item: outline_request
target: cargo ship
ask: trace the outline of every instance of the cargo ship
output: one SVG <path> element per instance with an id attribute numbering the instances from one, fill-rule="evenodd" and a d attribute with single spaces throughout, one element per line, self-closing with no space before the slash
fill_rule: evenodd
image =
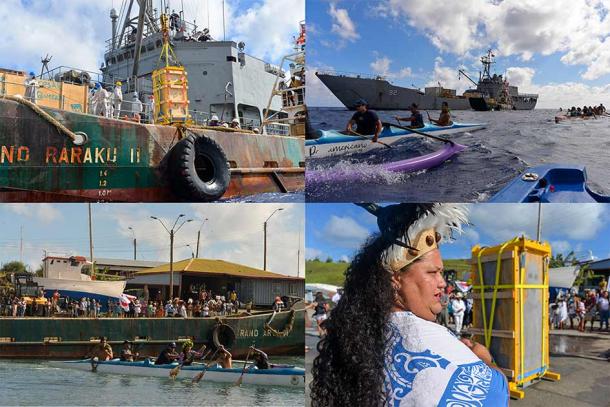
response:
<path id="1" fill-rule="evenodd" d="M 328 72 L 316 72 L 316 75 L 333 94 L 350 110 L 355 110 L 354 102 L 360 99 L 364 99 L 368 102 L 371 109 L 378 110 L 407 110 L 414 102 L 423 110 L 440 110 L 443 102 L 447 102 L 452 110 L 470 110 L 471 108 L 467 97 L 457 95 L 455 90 L 444 88 L 440 85 L 436 87 L 426 87 L 423 93 L 418 89 L 397 86 L 391 83 L 383 76 L 372 76 L 360 74 Z"/>
<path id="2" fill-rule="evenodd" d="M 125 2 L 123 10 L 127 10 L 122 28 L 118 30 L 119 17 L 114 9 L 110 12 L 113 28 L 101 73 L 63 67 L 49 70 L 45 63 L 34 88 L 35 97 L 27 98 L 29 79 L 23 71 L 0 70 L 0 202 L 67 202 L 74 201 L 129 202 L 209 201 L 269 192 L 291 192 L 304 190 L 304 116 L 293 106 L 288 107 L 284 95 L 292 90 L 277 90 L 290 73 L 245 53 L 245 44 L 211 39 L 207 30 L 199 31 L 196 26 L 187 23 L 182 13 L 171 18 L 166 14 L 156 15 L 151 0 Z M 111 114 L 100 116 L 90 90 L 94 85 L 112 91 L 115 86 L 121 87 L 124 97 L 122 105 Z M 221 122 L 239 123 L 240 129 L 222 127 Z M 131 11 L 139 8 L 138 16 L 131 19 Z M 305 45 L 298 44 L 303 54 Z"/>
<path id="3" fill-rule="evenodd" d="M 479 81 L 475 82 L 465 71 L 459 69 L 459 74 L 465 77 L 477 87 L 473 89 L 466 91 L 471 108 L 477 111 L 504 110 L 533 110 L 537 104 L 538 94 L 527 94 L 519 93 L 518 86 L 511 86 L 507 80 L 502 75 L 495 74 L 491 75 L 491 66 L 495 63 L 494 59 L 495 57 L 491 49 L 487 54 L 481 57 L 481 61 L 484 71 L 479 73 Z"/>

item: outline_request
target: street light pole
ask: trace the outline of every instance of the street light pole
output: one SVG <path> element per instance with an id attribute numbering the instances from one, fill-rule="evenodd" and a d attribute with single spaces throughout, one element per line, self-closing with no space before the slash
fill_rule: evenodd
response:
<path id="1" fill-rule="evenodd" d="M 134 229 L 131 226 L 127 229 L 131 230 L 133 238 L 133 244 L 134 260 L 137 260 L 137 242 Z"/>
<path id="2" fill-rule="evenodd" d="M 208 219 L 209 218 L 205 218 L 202 223 L 198 231 L 197 238 L 197 242 L 196 257 L 199 258 L 199 252 L 200 238 L 201 230 L 203 227 L 203 226 Z"/>
<path id="3" fill-rule="evenodd" d="M 263 270 L 267 271 L 267 224 L 271 217 L 277 212 L 283 210 L 283 208 L 278 208 L 270 215 L 264 223 L 264 263 Z"/>
<path id="4" fill-rule="evenodd" d="M 173 300 L 173 289 L 174 285 L 173 266 L 173 250 L 175 233 L 176 233 L 187 223 L 192 221 L 192 219 L 184 220 L 176 229 L 176 225 L 177 225 L 181 218 L 185 216 L 184 214 L 180 214 L 177 218 L 172 227 L 171 230 L 167 227 L 162 220 L 154 216 L 151 216 L 152 219 L 159 221 L 170 236 L 170 279 L 169 296 L 169 300 Z"/>

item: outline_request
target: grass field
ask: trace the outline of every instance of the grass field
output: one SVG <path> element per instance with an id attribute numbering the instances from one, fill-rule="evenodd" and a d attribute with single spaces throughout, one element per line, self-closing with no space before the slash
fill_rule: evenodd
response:
<path id="1" fill-rule="evenodd" d="M 344 273 L 350 263 L 334 262 L 326 262 L 315 260 L 306 261 L 306 283 L 321 283 L 330 284 L 338 286 L 342 286 L 344 281 Z M 446 260 L 443 260 L 445 270 L 456 270 L 458 273 L 458 279 L 460 279 L 464 272 L 470 271 L 470 267 L 469 260 L 457 259 L 450 259 Z"/>

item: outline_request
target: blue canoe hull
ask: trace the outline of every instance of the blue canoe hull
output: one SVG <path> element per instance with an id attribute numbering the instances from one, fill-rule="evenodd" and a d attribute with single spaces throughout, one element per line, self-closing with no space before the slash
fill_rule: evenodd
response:
<path id="1" fill-rule="evenodd" d="M 586 170 L 584 166 L 568 165 L 555 165 L 551 164 L 532 168 L 512 181 L 488 201 L 496 203 L 530 203 L 534 202 L 551 203 L 605 203 L 610 202 L 610 196 L 603 196 L 592 191 L 588 188 Z"/>

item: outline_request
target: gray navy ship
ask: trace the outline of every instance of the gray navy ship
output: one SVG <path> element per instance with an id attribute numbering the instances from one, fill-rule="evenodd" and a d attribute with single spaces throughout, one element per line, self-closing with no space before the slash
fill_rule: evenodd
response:
<path id="1" fill-rule="evenodd" d="M 350 110 L 355 110 L 354 102 L 362 98 L 368 101 L 370 109 L 381 110 L 407 110 L 412 103 L 416 103 L 423 110 L 440 110 L 443 102 L 447 102 L 452 110 L 470 110 L 471 106 L 466 96 L 457 96 L 455 90 L 438 87 L 428 87 L 422 92 L 418 89 L 401 87 L 391 84 L 384 76 L 371 76 L 355 74 L 324 72 L 316 72 L 316 75 L 333 94 Z"/>
<path id="2" fill-rule="evenodd" d="M 483 66 L 483 72 L 479 74 L 479 79 L 478 83 L 471 79 L 465 71 L 459 70 L 460 75 L 464 76 L 477 87 L 464 93 L 469 95 L 468 101 L 473 109 L 478 111 L 501 110 L 533 110 L 537 104 L 538 94 L 520 94 L 517 86 L 510 86 L 507 80 L 501 75 L 495 74 L 491 75 L 491 65 L 495 63 L 495 56 L 490 49 L 488 53 L 481 58 L 481 62 Z"/>

